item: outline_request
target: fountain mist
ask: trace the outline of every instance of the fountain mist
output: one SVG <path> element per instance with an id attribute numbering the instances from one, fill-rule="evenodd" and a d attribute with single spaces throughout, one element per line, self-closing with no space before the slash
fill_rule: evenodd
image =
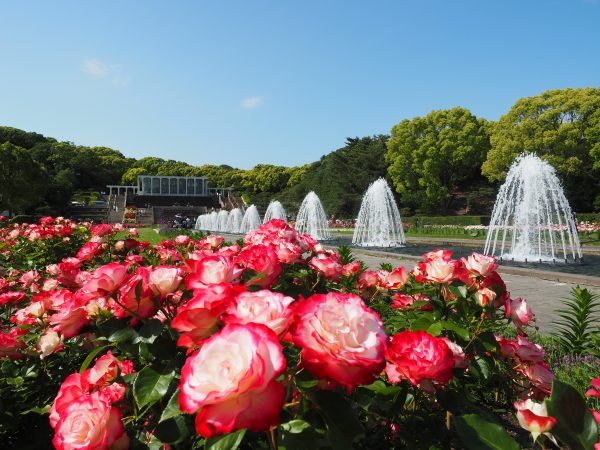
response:
<path id="1" fill-rule="evenodd" d="M 307 194 L 302 203 L 299 210 L 296 221 L 296 230 L 302 234 L 308 234 L 318 240 L 326 240 L 331 239 L 327 217 L 319 198 L 314 191 L 312 191 Z"/>
<path id="2" fill-rule="evenodd" d="M 566 261 L 571 258 L 575 260 L 580 259 L 582 255 L 577 231 L 572 212 L 553 167 L 533 154 L 519 156 L 512 165 L 507 175 L 506 180 L 499 190 L 488 231 L 484 250 L 485 254 L 522 261 Z"/>
<path id="3" fill-rule="evenodd" d="M 382 177 L 371 183 L 363 198 L 354 231 L 352 243 L 356 245 L 370 247 L 395 247 L 405 245 L 405 238 L 402 225 L 400 213 L 390 188 L 387 183 Z"/>

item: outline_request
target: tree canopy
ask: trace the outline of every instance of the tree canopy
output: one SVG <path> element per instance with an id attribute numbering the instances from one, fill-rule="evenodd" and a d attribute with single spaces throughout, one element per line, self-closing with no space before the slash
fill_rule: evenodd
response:
<path id="1" fill-rule="evenodd" d="M 6 210 L 11 213 L 15 211 L 23 211 L 36 204 L 40 196 L 45 192 L 45 174 L 41 166 L 34 160 L 26 149 L 15 145 L 9 142 L 0 144 L 0 211 Z"/>
<path id="2" fill-rule="evenodd" d="M 598 194 L 600 169 L 600 88 L 550 90 L 539 95 L 518 100 L 506 115 L 502 116 L 492 130 L 491 137 L 491 148 L 482 167 L 482 172 L 490 181 L 503 180 L 512 162 L 520 153 L 534 153 L 546 160 L 555 168 L 565 187 L 570 201 L 576 209 L 591 210 L 594 197 L 591 192 Z"/>
<path id="3" fill-rule="evenodd" d="M 487 130 L 488 124 L 486 120 L 475 117 L 469 110 L 459 107 L 448 110 L 434 111 L 425 116 L 403 121 L 393 127 L 391 137 L 387 145 L 386 160 L 389 164 L 388 173 L 399 195 L 403 206 L 409 206 L 415 209 L 423 208 L 428 211 L 447 210 L 451 204 L 453 192 L 479 180 L 481 163 L 484 161 L 490 146 Z"/>

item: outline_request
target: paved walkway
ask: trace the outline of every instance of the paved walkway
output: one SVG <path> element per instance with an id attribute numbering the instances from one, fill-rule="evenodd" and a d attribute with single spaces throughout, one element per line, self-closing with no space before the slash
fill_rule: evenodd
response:
<path id="1" fill-rule="evenodd" d="M 485 244 L 485 240 L 473 239 L 466 239 L 445 237 L 441 238 L 427 237 L 407 236 L 406 238 L 407 242 L 412 243 L 437 244 L 437 245 L 444 246 L 454 245 L 478 247 L 483 248 Z M 583 254 L 600 254 L 600 246 L 595 245 L 581 246 Z"/>
<path id="2" fill-rule="evenodd" d="M 591 291 L 600 295 L 600 277 L 592 277 L 578 276 L 553 272 L 535 271 L 512 267 L 500 266 L 499 270 L 513 298 L 522 297 L 526 299 L 536 316 L 537 325 L 542 333 L 547 334 L 552 331 L 552 322 L 555 310 L 561 308 L 563 299 L 568 298 L 572 288 L 578 285 L 586 287 Z M 370 269 L 377 269 L 382 262 L 389 263 L 395 266 L 404 266 L 410 269 L 423 258 L 418 257 L 368 250 L 353 247 L 352 252 L 355 257 L 363 261 Z M 543 279 L 547 276 L 551 279 Z"/>

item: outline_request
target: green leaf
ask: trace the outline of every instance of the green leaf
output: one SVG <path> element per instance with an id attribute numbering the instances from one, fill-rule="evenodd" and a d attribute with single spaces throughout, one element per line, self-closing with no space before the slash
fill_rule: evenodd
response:
<path id="1" fill-rule="evenodd" d="M 421 317 L 415 321 L 410 324 L 410 330 L 413 331 L 427 330 L 432 324 L 432 319 L 429 317 Z"/>
<path id="2" fill-rule="evenodd" d="M 205 447 L 206 450 L 236 450 L 241 443 L 246 432 L 246 429 L 242 429 L 234 432 L 230 433 L 217 437 L 209 439 L 206 444 Z"/>
<path id="3" fill-rule="evenodd" d="M 435 322 L 427 328 L 427 333 L 437 337 L 441 334 L 443 327 L 443 326 L 442 322 Z"/>
<path id="4" fill-rule="evenodd" d="M 323 414 L 327 427 L 327 438 L 334 449 L 346 450 L 352 448 L 354 440 L 363 435 L 364 431 L 362 425 L 355 415 L 352 407 L 344 397 L 333 391 L 323 391 L 312 392 L 311 399 Z"/>
<path id="5" fill-rule="evenodd" d="M 180 390 L 178 388 L 173 394 L 170 399 L 166 406 L 161 415 L 160 422 L 164 421 L 171 418 L 182 414 L 182 411 L 180 410 L 179 403 L 178 399 L 179 399 Z"/>
<path id="6" fill-rule="evenodd" d="M 476 450 L 486 450 L 490 449 L 497 450 L 519 450 L 519 444 L 499 425 L 485 420 L 478 415 L 474 414 L 455 417 L 454 422 L 456 430 L 462 442 L 467 449 Z"/>
<path id="7" fill-rule="evenodd" d="M 546 400 L 548 415 L 554 417 L 557 421 L 551 432 L 555 436 L 563 443 L 573 450 L 584 450 L 593 448 L 594 444 L 597 439 L 598 427 L 592 415 L 587 408 L 584 398 L 571 386 L 555 378 L 553 382 L 552 390 L 550 398 Z"/>
<path id="8" fill-rule="evenodd" d="M 156 319 L 151 319 L 145 323 L 139 331 L 139 336 L 135 339 L 134 343 L 153 343 L 156 339 L 161 333 L 163 329 L 163 324 L 160 320 Z"/>
<path id="9" fill-rule="evenodd" d="M 133 394 L 138 407 L 142 407 L 148 404 L 154 403 L 162 398 L 166 393 L 171 382 L 175 375 L 174 370 L 164 370 L 159 372 L 150 366 L 147 366 L 140 371 L 133 385 Z"/>
<path id="10" fill-rule="evenodd" d="M 41 408 L 39 407 L 34 407 L 20 413 L 22 415 L 28 414 L 29 413 L 33 413 L 37 414 L 42 415 L 48 414 L 48 412 L 51 407 L 51 405 L 47 405 Z"/>
<path id="11" fill-rule="evenodd" d="M 79 372 L 81 375 L 87 369 L 93 360 L 99 353 L 108 348 L 113 346 L 113 344 L 109 344 L 104 346 L 98 347 L 91 351 L 85 359 L 81 365 Z"/>
<path id="12" fill-rule="evenodd" d="M 304 430 L 311 427 L 310 423 L 300 419 L 296 419 L 290 421 L 286 423 L 282 423 L 280 426 L 282 430 L 295 434 L 300 433 Z"/>
<path id="13" fill-rule="evenodd" d="M 186 416 L 180 415 L 160 422 L 153 433 L 161 442 L 166 443 L 175 444 L 183 441 L 193 433 L 193 426 L 191 423 L 191 416 Z"/>
<path id="14" fill-rule="evenodd" d="M 443 328 L 452 331 L 463 340 L 467 341 L 470 339 L 470 335 L 468 330 L 464 328 L 461 327 L 453 322 L 446 321 L 442 321 L 444 322 L 440 322 L 443 324 Z"/>

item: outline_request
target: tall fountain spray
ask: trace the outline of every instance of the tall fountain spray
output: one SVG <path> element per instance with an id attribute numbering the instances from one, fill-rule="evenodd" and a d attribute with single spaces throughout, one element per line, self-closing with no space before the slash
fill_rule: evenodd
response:
<path id="1" fill-rule="evenodd" d="M 229 212 L 226 210 L 220 210 L 218 214 L 218 218 L 216 231 L 223 232 L 225 232 L 227 229 L 228 220 L 229 216 Z"/>
<path id="2" fill-rule="evenodd" d="M 276 200 L 270 202 L 264 216 L 263 223 L 265 223 L 273 219 L 279 219 L 287 221 L 286 214 L 285 210 L 280 202 Z"/>
<path id="3" fill-rule="evenodd" d="M 257 209 L 255 205 L 251 205 L 246 211 L 243 217 L 240 229 L 240 233 L 247 233 L 260 227 L 261 223 L 260 217 Z"/>
<path id="4" fill-rule="evenodd" d="M 581 259 L 582 255 L 577 231 L 572 212 L 553 167 L 533 154 L 520 155 L 509 169 L 505 182 L 500 188 L 493 211 L 484 249 L 485 254 L 520 261 L 564 261 Z"/>
<path id="5" fill-rule="evenodd" d="M 352 243 L 356 245 L 370 247 L 395 247 L 405 245 L 405 238 L 401 218 L 398 207 L 395 201 L 391 190 L 387 183 L 382 177 L 371 183 L 363 198 L 354 231 Z"/>
<path id="6" fill-rule="evenodd" d="M 226 232 L 231 233 L 240 233 L 240 229 L 241 227 L 243 216 L 240 208 L 235 208 L 230 211 L 227 226 Z"/>
<path id="7" fill-rule="evenodd" d="M 318 240 L 326 240 L 331 239 L 327 217 L 319 198 L 315 192 L 311 191 L 305 197 L 300 207 L 297 217 L 295 226 L 297 231 L 302 234 L 308 234 Z"/>

